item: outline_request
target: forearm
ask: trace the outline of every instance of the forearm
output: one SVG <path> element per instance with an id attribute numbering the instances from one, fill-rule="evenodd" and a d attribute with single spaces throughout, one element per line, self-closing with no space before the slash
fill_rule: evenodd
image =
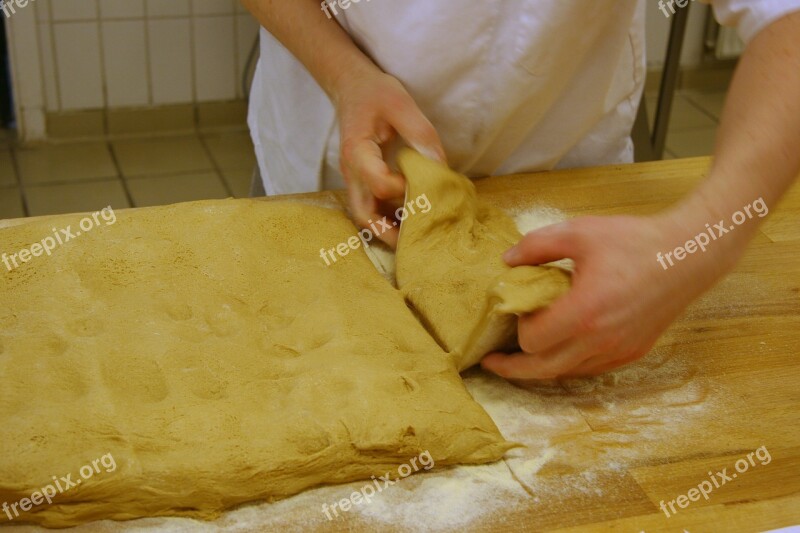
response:
<path id="1" fill-rule="evenodd" d="M 771 208 L 775 205 L 800 173 L 800 13 L 795 13 L 777 21 L 765 29 L 751 42 L 741 60 L 730 89 L 722 117 L 715 149 L 714 160 L 708 179 L 685 201 L 675 208 L 675 212 L 686 221 L 700 222 L 700 217 L 707 217 L 706 223 L 729 218 L 734 212 L 760 198 Z M 736 230 L 737 237 L 728 241 L 730 246 L 736 246 L 749 241 L 759 225 L 753 221 Z"/>
<path id="2" fill-rule="evenodd" d="M 301 62 L 331 98 L 335 99 L 339 82 L 343 76 L 378 70 L 377 66 L 357 47 L 350 37 L 334 19 L 330 19 L 323 11 L 319 0 L 240 0 L 246 9 Z"/>

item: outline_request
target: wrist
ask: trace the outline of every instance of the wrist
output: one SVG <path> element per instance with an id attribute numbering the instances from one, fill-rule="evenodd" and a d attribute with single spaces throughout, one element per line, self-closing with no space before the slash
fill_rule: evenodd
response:
<path id="1" fill-rule="evenodd" d="M 748 219 L 740 206 L 731 208 L 718 205 L 703 198 L 694 196 L 686 199 L 658 216 L 667 247 L 676 250 L 681 249 L 689 254 L 699 252 L 705 259 L 698 264 L 713 265 L 712 270 L 718 274 L 731 270 L 743 254 L 748 244 L 757 230 L 759 219 Z M 743 216 L 733 216 L 740 211 Z"/>
<path id="2" fill-rule="evenodd" d="M 359 52 L 360 57 L 356 57 L 351 60 L 343 61 L 339 62 L 328 74 L 325 80 L 322 84 L 323 89 L 336 107 L 345 95 L 352 93 L 352 87 L 356 84 L 364 82 L 383 73 L 374 63 L 365 56 Z"/>

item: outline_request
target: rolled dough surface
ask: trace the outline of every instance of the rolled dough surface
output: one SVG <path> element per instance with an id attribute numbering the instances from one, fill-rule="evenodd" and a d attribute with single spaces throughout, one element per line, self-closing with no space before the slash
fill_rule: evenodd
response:
<path id="1" fill-rule="evenodd" d="M 401 226 L 397 252 L 396 269 L 397 284 L 409 304 L 443 349 L 449 352 L 459 370 L 463 370 L 479 362 L 490 351 L 511 349 L 515 346 L 517 315 L 533 312 L 547 306 L 570 288 L 570 276 L 557 267 L 537 266 L 508 267 L 500 256 L 522 238 L 511 217 L 480 200 L 470 180 L 445 166 L 430 160 L 411 150 L 402 150 L 398 156 L 398 163 L 408 182 L 407 201 L 425 193 L 432 207 L 428 213 L 408 216 Z"/>
<path id="2" fill-rule="evenodd" d="M 17 502 L 59 477 L 111 452 L 118 468 L 100 473 L 15 519 L 59 528 L 99 519 L 124 520 L 147 516 L 215 517 L 224 510 L 249 501 L 281 499 L 313 486 L 380 476 L 427 450 L 439 466 L 496 461 L 513 445 L 502 438 L 492 420 L 464 389 L 455 364 L 420 325 L 397 291 L 379 275 L 361 249 L 327 267 L 318 252 L 329 243 L 345 242 L 356 230 L 341 212 L 297 203 L 225 200 L 119 212 L 114 226 L 101 226 L 11 272 L 0 273 L 0 502 Z M 75 226 L 81 216 L 67 216 L 0 230 L 0 251 L 17 251 L 52 234 L 52 227 Z M 514 237 L 503 221 L 501 247 Z M 436 292 L 445 299 L 447 285 Z"/>

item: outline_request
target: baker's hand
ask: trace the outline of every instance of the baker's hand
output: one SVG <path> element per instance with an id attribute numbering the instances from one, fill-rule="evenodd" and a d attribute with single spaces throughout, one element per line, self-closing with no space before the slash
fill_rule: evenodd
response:
<path id="1" fill-rule="evenodd" d="M 411 147 L 428 157 L 442 162 L 446 161 L 445 153 L 437 133 L 431 122 L 425 117 L 410 95 L 396 78 L 376 70 L 348 75 L 338 86 L 334 100 L 340 125 L 341 147 L 341 169 L 347 185 L 351 209 L 356 222 L 366 229 L 387 215 L 390 223 L 395 220 L 391 214 L 403 201 L 405 190 L 405 181 L 401 174 L 392 172 L 385 161 L 385 149 L 398 135 Z M 391 228 L 376 236 L 391 246 L 396 247 L 399 228 L 392 224 Z"/>
<path id="2" fill-rule="evenodd" d="M 482 367 L 503 377 L 521 380 L 598 375 L 640 358 L 648 352 L 666 329 L 696 297 L 709 288 L 733 266 L 739 254 L 730 249 L 736 245 L 733 238 L 725 245 L 717 242 L 704 253 L 698 251 L 672 266 L 665 270 L 657 259 L 657 254 L 673 250 L 698 233 L 695 221 L 690 224 L 673 214 L 654 217 L 583 217 L 530 232 L 503 257 L 510 266 L 536 265 L 566 258 L 575 260 L 573 285 L 569 292 L 542 311 L 518 318 L 518 341 L 524 353 L 510 355 L 499 353 L 488 354 L 482 361 Z"/>

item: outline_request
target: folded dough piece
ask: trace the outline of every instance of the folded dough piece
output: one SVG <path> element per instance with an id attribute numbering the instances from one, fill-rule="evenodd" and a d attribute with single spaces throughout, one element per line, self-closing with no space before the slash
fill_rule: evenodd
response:
<path id="1" fill-rule="evenodd" d="M 385 474 L 427 450 L 439 465 L 496 461 L 513 445 L 505 441 L 488 415 L 468 394 L 453 363 L 410 313 L 399 293 L 379 275 L 361 249 L 327 267 L 318 251 L 354 236 L 357 230 L 341 212 L 297 203 L 226 200 L 120 212 L 114 225 L 99 226 L 10 272 L 0 269 L 0 502 L 16 503 L 63 475 L 77 481 L 81 467 L 111 453 L 117 468 L 110 472 L 103 466 L 90 478 L 14 519 L 50 526 L 69 526 L 92 520 L 181 515 L 211 519 L 225 509 L 247 501 L 282 498 L 319 484 L 346 482 Z M 16 252 L 52 234 L 52 228 L 76 228 L 81 216 L 65 216 L 0 230 L 0 252 Z M 0 511 L 0 524 L 9 519 Z"/>
<path id="2" fill-rule="evenodd" d="M 430 211 L 409 216 L 403 222 L 398 243 L 396 271 L 397 283 L 406 300 L 441 346 L 450 353 L 459 369 L 463 370 L 475 364 L 491 350 L 510 350 L 515 346 L 517 315 L 532 312 L 548 305 L 569 289 L 570 279 L 567 273 L 556 267 L 523 266 L 512 269 L 502 261 L 501 254 L 518 242 L 522 236 L 509 216 L 479 200 L 472 182 L 467 178 L 411 150 L 403 150 L 398 156 L 398 163 L 408 183 L 405 201 L 414 201 L 424 194 L 431 206 Z"/>

